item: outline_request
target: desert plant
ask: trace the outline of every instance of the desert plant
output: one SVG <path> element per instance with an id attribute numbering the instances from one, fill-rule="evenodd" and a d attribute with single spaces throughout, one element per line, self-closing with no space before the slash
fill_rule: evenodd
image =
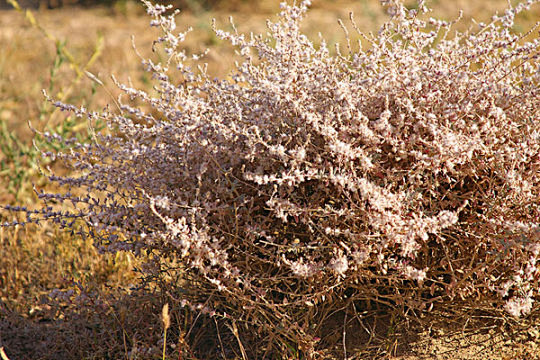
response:
<path id="1" fill-rule="evenodd" d="M 51 220 L 83 237 L 91 237 L 100 250 L 107 252 L 127 251 L 153 259 L 142 269 L 148 281 L 163 287 L 173 303 L 212 317 L 229 328 L 242 357 L 321 356 L 328 345 L 328 320 L 337 313 L 351 314 L 376 303 L 412 318 L 435 307 L 450 309 L 457 298 L 473 308 L 500 314 L 502 309 L 519 318 L 531 312 L 539 290 L 540 145 L 538 113 L 540 108 L 539 39 L 512 33 L 514 16 L 538 1 L 529 0 L 463 32 L 452 32 L 452 23 L 428 17 L 422 1 L 411 11 L 395 0 L 382 1 L 392 17 L 375 36 L 362 34 L 350 18 L 360 40 L 356 46 L 349 35 L 345 53 L 338 46 L 333 54 L 324 42 L 317 48 L 299 29 L 310 2 L 306 0 L 297 5 L 283 4 L 277 22 L 268 22 L 269 36 L 242 34 L 215 29 L 217 36 L 237 46 L 242 60 L 228 78 L 210 79 L 196 55 L 188 56 L 180 47 L 187 32 L 176 34 L 175 13 L 167 14 L 169 8 L 144 2 L 155 26 L 164 32 L 155 44 L 161 44 L 168 59 L 160 64 L 146 58 L 141 61 L 156 81 L 153 94 L 116 82 L 131 101 L 118 100 L 118 107 L 95 112 L 50 99 L 58 108 L 89 119 L 107 121 L 110 131 L 97 133 L 91 144 L 46 133 L 51 142 L 59 141 L 71 151 L 43 154 L 65 161 L 74 171 L 72 176 L 50 176 L 50 180 L 68 188 L 65 193 L 37 193 L 45 206 L 34 211 L 7 206 L 8 211 L 25 211 L 27 219 L 16 224 Z"/>

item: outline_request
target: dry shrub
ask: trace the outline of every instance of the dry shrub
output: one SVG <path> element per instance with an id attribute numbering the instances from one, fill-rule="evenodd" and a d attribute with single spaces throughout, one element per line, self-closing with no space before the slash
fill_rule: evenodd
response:
<path id="1" fill-rule="evenodd" d="M 347 53 L 329 51 L 324 41 L 317 47 L 298 29 L 310 3 L 306 0 L 296 6 L 283 5 L 278 21 L 268 23 L 269 35 L 247 35 L 216 30 L 216 35 L 238 47 L 242 60 L 233 74 L 220 80 L 208 77 L 197 56 L 188 56 L 180 49 L 185 33 L 176 34 L 174 19 L 163 6 L 146 3 L 153 25 L 164 30 L 157 42 L 167 56 L 165 61 L 141 60 L 156 82 L 152 93 L 117 84 L 131 101 L 117 100 L 117 108 L 96 112 L 57 102 L 57 107 L 93 121 L 104 120 L 110 125 L 111 134 L 97 134 L 91 145 L 47 134 L 51 141 L 59 141 L 73 148 L 70 152 L 43 155 L 60 159 L 74 170 L 72 177 L 50 176 L 50 180 L 68 188 L 63 194 L 38 193 L 45 205 L 39 210 L 27 211 L 27 222 L 50 220 L 85 237 L 91 237 L 102 252 L 128 251 L 151 258 L 143 270 L 146 280 L 165 289 L 173 303 L 214 318 L 227 327 L 238 343 L 238 354 L 253 358 L 297 351 L 307 357 L 322 356 L 329 332 L 325 327 L 335 313 L 364 309 L 370 304 L 381 304 L 413 319 L 434 308 L 450 307 L 458 299 L 473 308 L 526 317 L 539 297 L 540 140 L 540 70 L 538 62 L 540 39 L 512 33 L 514 16 L 537 1 L 528 1 L 493 17 L 491 23 L 474 25 L 466 32 L 452 32 L 450 22 L 429 18 L 422 0 L 414 11 L 393 0 L 383 1 L 392 18 L 374 35 L 357 34 L 369 48 L 347 42 Z"/>

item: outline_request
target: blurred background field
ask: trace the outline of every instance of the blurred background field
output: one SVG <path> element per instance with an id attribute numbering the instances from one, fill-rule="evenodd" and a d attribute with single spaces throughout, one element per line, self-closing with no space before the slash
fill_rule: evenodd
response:
<path id="1" fill-rule="evenodd" d="M 150 50 L 158 32 L 149 28 L 149 20 L 141 4 L 125 0 L 85 1 L 81 3 L 33 0 L 20 4 L 31 10 L 13 10 L 11 5 L 2 0 L 0 14 L 0 204 L 31 206 L 36 200 L 33 187 L 50 189 L 39 170 L 39 152 L 33 147 L 29 121 L 37 130 L 86 137 L 87 124 L 54 110 L 44 99 L 42 88 L 54 98 L 99 110 L 112 101 L 110 94 L 118 94 L 110 78 L 111 74 L 122 82 L 130 81 L 137 87 L 150 89 L 151 83 L 132 47 L 132 41 L 143 56 L 159 57 Z M 134 357 L 133 348 L 157 346 L 161 336 L 159 312 L 161 304 L 159 294 L 142 293 L 127 300 L 122 296 L 139 285 L 136 273 L 137 261 L 128 254 L 100 255 L 91 243 L 58 231 L 44 223 L 42 227 L 0 228 L 0 344 L 13 359 L 38 358 L 61 359 Z M 234 64 L 234 50 L 212 34 L 211 21 L 215 17 L 219 28 L 230 29 L 228 17 L 232 15 L 239 32 L 265 32 L 265 18 L 272 18 L 279 9 L 279 1 L 220 0 L 181 0 L 175 4 L 182 9 L 177 22 L 180 28 L 190 26 L 194 29 L 184 44 L 189 54 L 211 49 L 206 59 L 212 76 L 225 77 Z M 304 23 L 306 33 L 317 43 L 319 31 L 331 45 L 343 41 L 344 35 L 336 20 L 343 19 L 346 24 L 351 10 L 362 31 L 375 31 L 387 18 L 377 0 L 316 0 Z M 490 15 L 507 7 L 507 0 L 457 1 L 427 1 L 439 18 L 452 19 L 463 9 L 464 24 L 471 24 L 470 19 L 488 21 Z M 537 333 L 510 344 L 494 341 L 491 351 L 501 357 L 540 356 L 535 347 L 540 338 Z M 54 302 L 54 289 L 67 290 L 84 289 L 89 307 L 81 309 L 57 296 Z M 516 32 L 525 31 L 540 20 L 540 5 L 518 17 Z M 391 340 L 385 355 L 402 355 L 412 348 Z M 86 76 L 84 71 L 89 71 L 103 81 L 108 91 Z M 49 150 L 39 135 L 35 140 L 40 149 Z M 42 164 L 43 168 L 50 166 L 61 172 L 66 171 L 58 164 Z M 7 215 L 0 213 L 0 222 L 8 221 Z M 483 337 L 472 341 L 483 342 Z"/>

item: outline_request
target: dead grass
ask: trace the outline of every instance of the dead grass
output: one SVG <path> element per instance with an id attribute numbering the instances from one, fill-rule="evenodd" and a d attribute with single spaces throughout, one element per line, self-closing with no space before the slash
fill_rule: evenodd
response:
<path id="1" fill-rule="evenodd" d="M 142 285 L 133 270 L 139 265 L 130 254 L 100 255 L 91 243 L 45 225 L 39 228 L 0 228 L 0 345 L 11 359 L 160 358 L 162 333 L 160 314 L 164 296 L 155 289 L 129 290 Z M 57 129 L 63 126 L 66 118 L 44 103 L 41 89 L 45 88 L 52 96 L 64 98 L 68 103 L 83 104 L 99 109 L 111 101 L 110 96 L 87 77 L 78 78 L 72 63 L 61 54 L 62 45 L 72 53 L 74 63 L 83 66 L 98 52 L 99 56 L 88 70 L 104 81 L 112 93 L 117 94 L 108 78 L 111 73 L 124 82 L 129 77 L 136 87 L 149 87 L 149 81 L 132 49 L 131 34 L 139 51 L 144 55 L 149 54 L 156 33 L 148 30 L 148 18 L 142 14 L 140 6 L 128 3 L 125 8 L 63 9 L 36 13 L 37 20 L 58 42 L 48 39 L 21 14 L 10 11 L 0 11 L 0 77 L 0 150 L 0 203 L 15 203 L 30 206 L 36 201 L 31 185 L 47 186 L 36 167 L 36 155 L 31 146 L 32 133 L 26 123 L 30 120 L 38 130 Z M 504 324 L 481 331 L 455 331 L 456 324 L 436 327 L 432 332 L 417 333 L 417 327 L 380 316 L 379 324 L 352 324 L 345 329 L 351 334 L 358 333 L 358 347 L 377 351 L 349 354 L 350 358 L 382 357 L 404 359 L 434 358 L 441 359 L 501 359 L 540 358 L 538 348 L 540 323 L 533 321 L 524 335 L 503 333 Z M 336 22 L 338 18 L 346 19 L 352 10 L 362 30 L 375 30 L 385 18 L 376 0 L 358 1 L 316 1 L 304 28 L 315 39 L 320 30 L 331 45 L 343 39 L 343 34 Z M 178 23 L 195 28 L 185 44 L 189 52 L 199 52 L 208 46 L 214 50 L 208 55 L 209 71 L 217 75 L 226 73 L 233 63 L 234 53 L 213 35 L 210 24 L 214 16 L 221 27 L 227 27 L 229 12 L 223 9 L 218 12 L 184 13 Z M 168 336 L 177 339 L 175 348 L 169 348 L 169 354 L 188 354 L 189 358 L 204 358 L 204 353 L 188 350 L 185 339 L 200 350 L 224 342 L 237 343 L 229 329 L 215 329 L 216 338 L 209 338 L 201 329 L 215 326 L 211 319 L 191 318 L 178 309 L 171 309 L 173 328 Z M 432 1 L 436 13 L 452 19 L 463 8 L 465 18 L 473 16 L 482 22 L 489 13 L 506 8 L 506 0 L 478 1 Z M 240 32 L 264 29 L 266 18 L 277 10 L 277 2 L 267 0 L 255 6 L 242 5 L 232 14 Z M 85 306 L 76 306 L 68 301 L 51 301 L 48 296 L 53 289 L 73 290 L 86 296 Z M 518 21 L 524 30 L 540 18 L 539 6 Z M 68 131 L 79 132 L 82 124 L 74 124 Z M 342 334 L 336 333 L 336 344 L 341 344 Z M 221 348 L 226 358 L 234 355 Z M 464 318 L 460 325 L 463 330 L 468 321 Z"/>

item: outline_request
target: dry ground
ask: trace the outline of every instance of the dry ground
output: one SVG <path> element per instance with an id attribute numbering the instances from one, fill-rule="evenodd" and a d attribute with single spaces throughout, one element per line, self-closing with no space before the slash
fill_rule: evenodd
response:
<path id="1" fill-rule="evenodd" d="M 161 333 L 159 318 L 160 299 L 143 294 L 126 302 L 122 300 L 123 293 L 138 281 L 132 270 L 138 262 L 128 254 L 113 256 L 98 255 L 92 244 L 44 226 L 40 228 L 0 228 L 0 344 L 12 359 L 110 358 L 112 353 L 134 358 L 133 349 L 147 347 L 151 341 L 157 349 Z M 148 28 L 148 21 L 139 5 L 128 3 L 114 8 L 64 9 L 35 13 L 37 23 L 48 32 L 48 36 L 19 12 L 3 10 L 0 14 L 0 202 L 32 206 L 35 199 L 31 185 L 47 186 L 36 169 L 36 154 L 31 147 L 31 134 L 27 122 L 39 129 L 59 129 L 67 133 L 79 131 L 86 124 L 65 125 L 63 115 L 56 112 L 43 100 L 41 89 L 46 89 L 53 96 L 75 104 L 84 104 L 98 109 L 111 101 L 110 96 L 87 77 L 78 75 L 76 67 L 82 68 L 90 61 L 87 69 L 104 81 L 110 92 L 116 93 L 108 75 L 113 74 L 121 81 L 131 80 L 136 86 L 149 88 L 150 82 L 132 48 L 131 34 L 140 53 L 148 56 L 156 33 Z M 482 322 L 461 321 L 413 336 L 397 336 L 395 342 L 387 342 L 387 350 L 378 353 L 387 358 L 408 359 L 540 359 L 540 323 L 529 322 L 527 331 L 504 332 L 505 326 L 483 328 Z M 320 30 L 331 44 L 343 40 L 343 34 L 336 22 L 337 18 L 347 19 L 349 11 L 353 11 L 362 30 L 374 30 L 385 18 L 376 0 L 316 2 L 305 23 L 305 30 L 315 41 Z M 234 51 L 215 37 L 211 30 L 211 19 L 215 17 L 219 26 L 227 28 L 229 12 L 225 9 L 218 12 L 183 13 L 177 23 L 195 28 L 185 45 L 189 52 L 199 52 L 208 47 L 212 49 L 208 57 L 209 71 L 217 76 L 226 74 L 233 64 Z M 492 12 L 506 8 L 506 0 L 474 1 L 430 1 L 436 13 L 446 18 L 454 18 L 462 7 L 465 19 L 472 17 L 484 22 Z M 265 20 L 278 9 L 277 1 L 265 0 L 255 6 L 244 4 L 232 14 L 240 31 L 265 31 Z M 82 284 L 88 293 L 88 309 L 75 309 L 70 303 L 49 301 L 47 296 L 54 289 L 68 289 Z M 536 6 L 533 11 L 520 18 L 521 31 L 540 19 L 540 6 Z M 102 293 L 99 304 L 91 303 Z M 108 295 L 115 303 L 107 303 Z"/>

